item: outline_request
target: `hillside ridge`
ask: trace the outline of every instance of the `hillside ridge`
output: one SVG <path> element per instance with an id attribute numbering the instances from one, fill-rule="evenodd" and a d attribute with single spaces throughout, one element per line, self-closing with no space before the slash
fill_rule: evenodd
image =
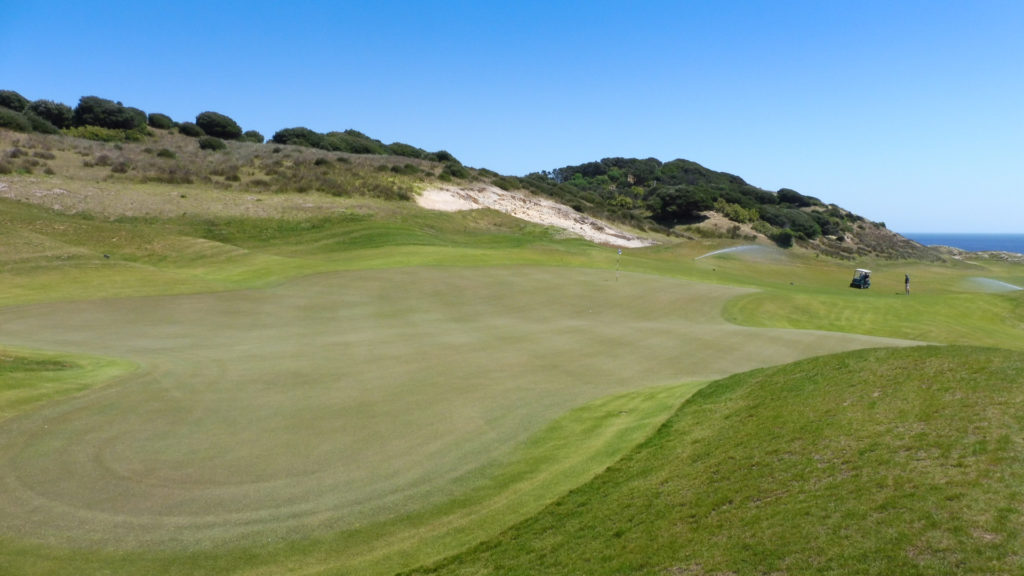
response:
<path id="1" fill-rule="evenodd" d="M 840 207 L 785 187 L 773 192 L 757 188 L 736 175 L 712 170 L 691 161 L 611 157 L 578 165 L 531 173 L 522 177 L 501 175 L 485 168 L 468 168 L 446 150 L 431 152 L 398 141 L 389 145 L 353 129 L 320 133 L 301 126 L 278 130 L 268 141 L 259 132 L 246 131 L 227 115 L 205 110 L 194 121 L 180 121 L 94 96 L 83 96 L 76 107 L 47 100 L 32 101 L 13 90 L 0 90 L 0 130 L 10 134 L 25 134 L 28 141 L 7 135 L 0 142 L 0 174 L 57 174 L 55 151 L 71 149 L 85 157 L 83 165 L 109 170 L 109 174 L 93 174 L 85 179 L 107 178 L 138 183 L 209 184 L 225 189 L 242 188 L 255 192 L 321 192 L 336 196 L 361 196 L 397 200 L 413 200 L 415 189 L 459 191 L 476 205 L 490 207 L 525 220 L 559 227 L 600 243 L 633 248 L 654 243 L 619 229 L 625 227 L 656 234 L 688 238 L 708 236 L 774 243 L 784 248 L 796 245 L 844 260 L 864 258 L 942 260 L 941 254 L 886 229 L 884 223 L 871 222 Z M 59 174 L 81 179 L 81 170 L 67 175 L 68 164 Z M 291 158 L 272 155 L 291 149 Z M 46 138 L 67 139 L 61 144 Z"/>

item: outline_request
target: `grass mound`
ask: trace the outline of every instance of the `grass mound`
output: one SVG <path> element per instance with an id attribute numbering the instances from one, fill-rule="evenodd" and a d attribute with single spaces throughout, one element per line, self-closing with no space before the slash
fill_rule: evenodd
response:
<path id="1" fill-rule="evenodd" d="M 693 396 L 651 439 L 604 474 L 508 532 L 422 574 L 844 574 L 1020 573 L 1024 567 L 1019 551 L 1024 548 L 1024 417 L 1024 353 L 967 347 L 924 347 L 850 352 L 742 374 L 713 383 Z"/>

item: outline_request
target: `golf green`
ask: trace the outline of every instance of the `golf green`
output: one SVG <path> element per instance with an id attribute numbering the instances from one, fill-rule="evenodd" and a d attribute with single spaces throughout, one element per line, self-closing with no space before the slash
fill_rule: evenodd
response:
<path id="1" fill-rule="evenodd" d="M 272 288 L 236 292 L 42 304 L 0 309 L 0 342 L 12 346 L 120 358 L 135 362 L 141 369 L 106 386 L 0 421 L 0 538 L 53 546 L 116 549 L 185 549 L 221 545 L 244 545 L 358 528 L 446 501 L 485 481 L 489 469 L 510 456 L 521 442 L 570 409 L 609 395 L 690 380 L 708 380 L 757 367 L 790 362 L 807 356 L 906 342 L 847 334 L 738 327 L 721 320 L 722 306 L 747 290 L 662 277 L 594 270 L 533 267 L 445 268 L 426 267 L 332 273 L 302 278 Z"/>

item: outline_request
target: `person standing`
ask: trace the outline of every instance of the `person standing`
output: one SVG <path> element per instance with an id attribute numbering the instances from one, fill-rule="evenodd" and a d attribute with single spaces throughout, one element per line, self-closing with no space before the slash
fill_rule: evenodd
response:
<path id="1" fill-rule="evenodd" d="M 905 274 L 905 291 L 906 295 L 910 295 L 910 279 L 909 274 Z"/>

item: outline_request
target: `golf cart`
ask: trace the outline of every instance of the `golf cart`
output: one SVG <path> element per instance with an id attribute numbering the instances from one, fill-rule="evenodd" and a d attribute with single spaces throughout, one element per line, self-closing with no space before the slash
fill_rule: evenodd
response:
<path id="1" fill-rule="evenodd" d="M 870 279 L 871 271 L 864 269 L 856 269 L 854 276 L 849 287 L 861 289 L 866 289 L 870 287 Z"/>

